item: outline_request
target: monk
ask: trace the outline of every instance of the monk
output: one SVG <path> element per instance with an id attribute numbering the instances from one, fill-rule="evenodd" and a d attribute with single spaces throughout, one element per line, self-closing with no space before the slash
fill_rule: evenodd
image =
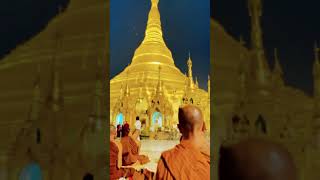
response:
<path id="1" fill-rule="evenodd" d="M 204 129 L 204 122 L 202 113 L 200 109 L 196 107 L 191 105 L 187 105 L 182 108 L 179 108 L 178 116 L 179 120 L 178 128 L 182 136 L 180 144 L 176 145 L 173 149 L 163 152 L 160 159 L 158 163 L 156 177 L 157 180 L 210 180 L 210 147 L 205 138 Z"/>
<path id="2" fill-rule="evenodd" d="M 235 180 L 233 179 L 242 180 L 297 180 L 296 169 L 293 161 L 291 156 L 287 150 L 280 145 L 263 140 L 253 139 L 249 139 L 228 147 L 220 147 L 219 178 L 221 180 Z"/>
<path id="3" fill-rule="evenodd" d="M 120 142 L 115 141 L 115 138 L 117 134 L 117 131 L 115 127 L 111 126 L 110 127 L 110 180 L 117 180 L 120 178 L 130 178 L 135 180 L 139 180 L 152 179 L 153 174 L 149 171 L 147 170 L 143 170 L 143 172 L 138 172 L 142 169 L 139 169 L 138 164 L 139 166 L 138 162 L 135 163 L 128 167 L 124 166 L 122 166 L 122 146 Z M 133 167 L 138 167 L 136 168 Z"/>
<path id="4" fill-rule="evenodd" d="M 115 140 L 117 133 L 117 129 L 112 126 L 110 126 L 110 179 L 113 180 L 119 179 L 119 178 L 128 176 L 132 176 L 133 174 L 132 169 L 130 173 L 130 169 L 123 169 L 121 168 L 122 164 L 122 144 L 116 141 Z"/>
<path id="5" fill-rule="evenodd" d="M 136 138 L 133 138 L 132 135 L 128 135 L 130 134 L 130 130 L 128 126 L 123 126 L 122 133 L 121 143 L 123 148 L 122 156 L 123 160 L 122 161 L 124 166 L 132 165 L 138 161 L 141 164 L 145 164 L 149 162 L 150 161 L 148 157 L 144 155 L 139 155 L 140 144 L 138 144 Z"/>

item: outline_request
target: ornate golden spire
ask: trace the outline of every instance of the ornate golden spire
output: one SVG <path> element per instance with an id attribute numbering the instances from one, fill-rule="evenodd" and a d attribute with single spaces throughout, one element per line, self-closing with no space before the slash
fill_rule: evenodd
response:
<path id="1" fill-rule="evenodd" d="M 261 31 L 260 19 L 262 15 L 262 0 L 248 0 L 249 2 L 248 1 L 249 14 L 251 18 L 251 45 L 253 49 L 256 49 L 263 50 L 262 29 Z"/>
<path id="2" fill-rule="evenodd" d="M 189 87 L 193 89 L 194 87 L 193 75 L 192 70 L 192 62 L 190 54 L 190 51 L 189 53 L 189 57 L 187 62 L 188 68 L 188 75 L 189 83 Z"/>
<path id="3" fill-rule="evenodd" d="M 281 76 L 283 73 L 279 60 L 278 53 L 278 52 L 277 48 L 274 48 L 274 56 L 275 62 L 274 73 L 279 73 Z"/>
<path id="4" fill-rule="evenodd" d="M 284 85 L 283 74 L 283 73 L 280 62 L 279 61 L 277 48 L 274 49 L 274 54 L 275 64 L 273 72 L 273 82 L 276 87 L 282 86 Z"/>
<path id="5" fill-rule="evenodd" d="M 255 63 L 253 68 L 255 72 L 255 76 L 256 80 L 260 87 L 261 86 L 266 86 L 268 82 L 270 76 L 270 70 L 266 61 L 263 44 L 262 31 L 260 19 L 262 15 L 262 0 L 248 0 L 249 16 L 250 14 L 251 20 L 251 46 L 253 53 L 254 61 Z"/>
<path id="6" fill-rule="evenodd" d="M 149 13 L 147 25 L 144 39 L 140 46 L 136 49 L 132 62 L 133 64 L 140 63 L 145 63 L 157 61 L 160 63 L 170 64 L 172 65 L 174 64 L 171 52 L 170 51 L 167 47 L 163 39 L 163 35 L 161 26 L 160 13 L 159 14 L 158 6 L 159 0 L 151 0 L 152 5 Z"/>
<path id="7" fill-rule="evenodd" d="M 199 85 L 198 80 L 196 76 L 196 86 L 198 89 Z"/>

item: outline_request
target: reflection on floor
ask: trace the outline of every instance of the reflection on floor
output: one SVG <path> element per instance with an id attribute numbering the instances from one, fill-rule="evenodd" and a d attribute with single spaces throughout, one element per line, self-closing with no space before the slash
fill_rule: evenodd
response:
<path id="1" fill-rule="evenodd" d="M 146 167 L 154 172 L 156 172 L 157 164 L 162 152 L 172 148 L 180 142 L 177 140 L 141 140 L 141 149 L 140 154 L 142 154 L 146 155 L 150 158 L 151 162 L 147 164 L 146 163 Z"/>

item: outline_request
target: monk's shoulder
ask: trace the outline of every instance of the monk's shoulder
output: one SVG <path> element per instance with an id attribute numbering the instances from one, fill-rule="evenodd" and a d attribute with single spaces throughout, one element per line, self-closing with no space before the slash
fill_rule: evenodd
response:
<path id="1" fill-rule="evenodd" d="M 174 158 L 178 158 L 181 153 L 183 153 L 183 151 L 181 151 L 181 145 L 180 144 L 176 145 L 174 148 L 164 151 L 163 153 L 162 151 L 161 157 L 165 159 L 166 160 L 172 159 Z"/>

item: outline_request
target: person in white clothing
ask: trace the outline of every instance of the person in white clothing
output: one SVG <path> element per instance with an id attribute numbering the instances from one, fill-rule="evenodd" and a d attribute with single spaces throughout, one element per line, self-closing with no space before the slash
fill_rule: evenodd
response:
<path id="1" fill-rule="evenodd" d="M 137 118 L 136 116 L 135 129 L 139 131 L 139 135 L 141 131 L 141 123 L 138 116 Z M 140 142 L 140 135 L 137 137 Z"/>
<path id="2" fill-rule="evenodd" d="M 135 124 L 135 128 L 140 131 L 141 131 L 141 123 L 139 119 L 139 117 L 137 117 L 136 120 Z"/>

